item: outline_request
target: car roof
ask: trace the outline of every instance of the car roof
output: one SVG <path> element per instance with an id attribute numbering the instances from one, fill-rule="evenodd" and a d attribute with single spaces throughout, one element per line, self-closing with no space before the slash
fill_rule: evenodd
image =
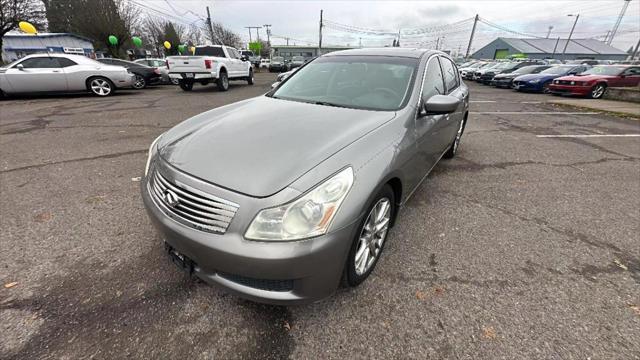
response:
<path id="1" fill-rule="evenodd" d="M 400 57 L 419 58 L 426 54 L 430 55 L 437 53 L 445 55 L 446 54 L 438 51 L 425 49 L 413 48 L 384 47 L 386 48 L 373 48 L 353 49 L 337 51 L 322 55 L 325 56 L 346 56 L 350 55 L 363 56 L 389 56 Z"/>
<path id="2" fill-rule="evenodd" d="M 91 62 L 91 64 L 94 60 L 83 55 L 68 54 L 62 53 L 56 53 L 50 52 L 52 53 L 43 53 L 31 54 L 24 57 L 22 59 L 41 57 L 58 57 L 67 58 L 71 60 L 73 60 L 78 63 L 86 63 Z"/>

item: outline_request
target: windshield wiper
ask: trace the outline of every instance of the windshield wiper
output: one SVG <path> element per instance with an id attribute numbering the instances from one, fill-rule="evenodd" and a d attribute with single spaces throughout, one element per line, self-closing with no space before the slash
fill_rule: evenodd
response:
<path id="1" fill-rule="evenodd" d="M 310 103 L 318 105 L 330 106 L 335 107 L 343 108 L 347 108 L 347 106 L 321 101 L 311 101 Z"/>

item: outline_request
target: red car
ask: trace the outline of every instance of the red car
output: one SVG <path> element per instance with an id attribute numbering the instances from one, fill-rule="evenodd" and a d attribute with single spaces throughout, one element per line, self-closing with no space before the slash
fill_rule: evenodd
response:
<path id="1" fill-rule="evenodd" d="M 603 65 L 596 66 L 580 74 L 556 78 L 549 86 L 550 93 L 560 95 L 576 95 L 590 97 L 596 99 L 601 98 L 608 87 L 631 87 L 640 85 L 640 66 L 626 65 Z"/>

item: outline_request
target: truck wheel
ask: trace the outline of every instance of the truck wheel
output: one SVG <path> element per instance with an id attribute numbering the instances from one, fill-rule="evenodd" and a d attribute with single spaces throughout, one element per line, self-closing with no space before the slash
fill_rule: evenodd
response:
<path id="1" fill-rule="evenodd" d="M 249 76 L 247 78 L 247 82 L 249 85 L 253 85 L 254 83 L 254 76 L 253 69 L 250 68 L 249 71 Z"/>
<path id="2" fill-rule="evenodd" d="M 180 88 L 184 91 L 191 91 L 193 87 L 193 83 L 192 81 L 184 80 L 179 80 L 179 84 Z"/>
<path id="3" fill-rule="evenodd" d="M 226 71 L 220 71 L 219 77 L 218 78 L 216 82 L 217 86 L 220 91 L 227 91 L 229 87 L 229 80 Z"/>

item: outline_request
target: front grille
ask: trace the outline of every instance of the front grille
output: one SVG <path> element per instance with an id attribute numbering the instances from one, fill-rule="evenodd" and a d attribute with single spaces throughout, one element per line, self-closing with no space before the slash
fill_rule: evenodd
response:
<path id="1" fill-rule="evenodd" d="M 277 280 L 259 279 L 253 278 L 222 272 L 218 272 L 218 275 L 228 280 L 245 286 L 268 291 L 273 291 L 282 292 L 289 291 L 293 290 L 293 280 Z"/>
<path id="2" fill-rule="evenodd" d="M 571 85 L 571 81 L 561 80 L 556 80 L 556 84 L 565 85 Z"/>
<path id="3" fill-rule="evenodd" d="M 209 232 L 224 234 L 226 231 L 239 206 L 234 203 L 192 188 L 180 183 L 171 181 L 164 177 L 159 171 L 154 170 L 148 184 L 150 192 L 155 200 L 166 214 L 175 220 L 199 230 Z"/>

